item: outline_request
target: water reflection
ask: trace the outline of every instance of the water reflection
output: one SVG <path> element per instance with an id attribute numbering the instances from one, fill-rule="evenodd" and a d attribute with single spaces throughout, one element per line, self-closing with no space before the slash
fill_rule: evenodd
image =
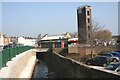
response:
<path id="1" fill-rule="evenodd" d="M 53 72 L 49 69 L 48 68 L 48 67 L 45 61 L 39 60 L 36 64 L 35 69 L 33 75 L 32 79 L 33 78 L 56 78 L 56 76 L 55 72 Z"/>

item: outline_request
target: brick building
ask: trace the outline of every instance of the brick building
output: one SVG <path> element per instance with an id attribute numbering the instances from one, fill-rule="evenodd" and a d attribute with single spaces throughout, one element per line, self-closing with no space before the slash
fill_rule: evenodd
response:
<path id="1" fill-rule="evenodd" d="M 77 9 L 77 14 L 78 28 L 78 45 L 69 45 L 68 48 L 68 53 L 79 53 L 79 57 L 81 57 L 91 54 L 91 46 L 90 46 L 89 42 L 91 38 L 92 27 L 91 22 L 91 6 L 85 5 L 86 6 L 82 6 Z M 94 50 L 92 52 L 95 53 Z"/>
<path id="2" fill-rule="evenodd" d="M 77 13 L 78 25 L 78 34 L 79 44 L 88 44 L 89 42 L 90 37 L 91 39 L 91 33 L 92 29 L 91 22 L 91 7 L 87 5 L 85 6 L 80 7 L 77 9 Z"/>

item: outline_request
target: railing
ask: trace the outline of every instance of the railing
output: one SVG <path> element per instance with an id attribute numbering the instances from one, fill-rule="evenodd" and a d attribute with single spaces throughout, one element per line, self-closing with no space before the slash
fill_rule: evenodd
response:
<path id="1" fill-rule="evenodd" d="M 0 52 L 0 69 L 5 66 L 6 66 L 6 63 L 11 60 L 11 59 L 17 55 L 30 49 L 32 49 L 32 47 L 30 46 L 20 46 L 22 47 L 18 47 L 2 50 L 4 51 Z"/>

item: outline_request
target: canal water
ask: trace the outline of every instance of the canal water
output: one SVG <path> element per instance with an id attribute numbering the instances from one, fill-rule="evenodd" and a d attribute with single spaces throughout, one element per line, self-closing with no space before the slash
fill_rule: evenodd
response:
<path id="1" fill-rule="evenodd" d="M 54 72 L 49 68 L 48 67 L 47 63 L 45 61 L 41 60 L 40 60 L 36 63 L 32 77 L 32 80 L 36 78 L 56 78 L 57 76 L 55 72 Z"/>

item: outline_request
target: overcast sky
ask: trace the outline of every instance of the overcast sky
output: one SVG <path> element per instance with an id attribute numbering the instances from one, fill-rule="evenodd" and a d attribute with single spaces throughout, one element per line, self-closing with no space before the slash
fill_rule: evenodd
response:
<path id="1" fill-rule="evenodd" d="M 92 9 L 92 19 L 96 21 L 101 25 L 105 25 L 105 29 L 111 30 L 110 31 L 114 34 L 112 35 L 117 35 L 118 33 L 118 3 L 116 2 L 88 2 L 90 3 L 80 2 L 3 2 L 2 5 L 2 24 L 3 22 L 2 32 L 3 34 L 7 34 L 7 36 L 28 36 L 35 37 L 39 34 L 41 33 L 42 35 L 47 34 L 52 35 L 59 34 L 63 34 L 67 32 L 76 32 L 77 30 L 77 9 L 79 6 L 86 5 L 90 5 Z"/>

